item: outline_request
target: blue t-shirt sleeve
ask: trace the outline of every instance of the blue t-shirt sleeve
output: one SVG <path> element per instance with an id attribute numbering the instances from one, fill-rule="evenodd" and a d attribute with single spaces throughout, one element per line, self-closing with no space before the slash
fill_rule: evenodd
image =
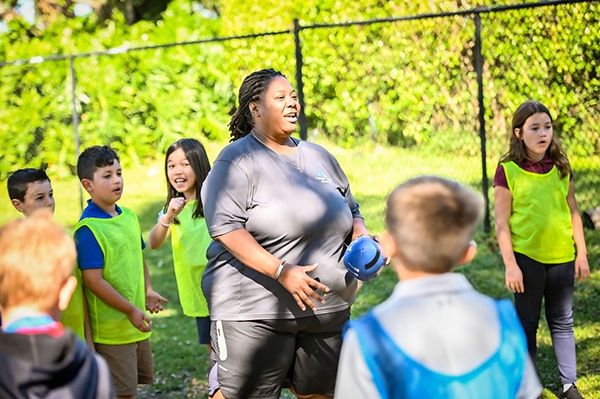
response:
<path id="1" fill-rule="evenodd" d="M 104 266 L 104 254 L 98 242 L 90 229 L 86 226 L 83 226 L 76 231 L 74 236 L 77 253 L 77 259 L 78 265 L 81 270 L 103 268 Z"/>

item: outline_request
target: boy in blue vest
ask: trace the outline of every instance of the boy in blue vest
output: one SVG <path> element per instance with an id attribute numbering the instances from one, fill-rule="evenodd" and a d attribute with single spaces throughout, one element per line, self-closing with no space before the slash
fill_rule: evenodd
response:
<path id="1" fill-rule="evenodd" d="M 471 190 L 457 182 L 433 176 L 422 176 L 410 180 L 396 188 L 387 199 L 386 230 L 379 238 L 383 251 L 391 260 L 400 281 L 389 298 L 360 318 L 350 322 L 343 344 L 335 394 L 335 398 L 422 398 L 535 399 L 541 394 L 542 388 L 527 352 L 525 337 L 512 303 L 507 300 L 497 301 L 476 291 L 462 274 L 451 272 L 454 266 L 470 262 L 476 254 L 476 246 L 472 239 L 483 212 L 483 201 Z"/>
<path id="2" fill-rule="evenodd" d="M 90 195 L 90 200 L 75 228 L 75 237 L 78 265 L 81 270 L 87 296 L 93 341 L 97 352 L 104 356 L 109 366 L 118 398 L 134 398 L 139 384 L 149 384 L 153 382 L 153 366 L 150 340 L 152 323 L 144 309 L 152 313 L 161 311 L 167 300 L 153 290 L 147 266 L 143 258 L 142 250 L 145 246 L 137 217 L 130 209 L 116 205 L 123 192 L 123 176 L 119 158 L 115 151 L 107 146 L 93 146 L 84 150 L 78 158 L 77 173 L 83 187 Z"/>
<path id="3" fill-rule="evenodd" d="M 60 314 L 66 307 L 77 284 L 73 272 L 76 253 L 72 238 L 52 221 L 52 212 L 46 208 L 30 212 L 27 218 L 18 219 L 7 224 L 0 229 L 0 306 L 3 310 L 4 324 L 0 333 L 0 398 L 51 398 L 111 399 L 115 397 L 107 365 L 101 357 L 95 355 L 70 331 L 59 322 Z"/>

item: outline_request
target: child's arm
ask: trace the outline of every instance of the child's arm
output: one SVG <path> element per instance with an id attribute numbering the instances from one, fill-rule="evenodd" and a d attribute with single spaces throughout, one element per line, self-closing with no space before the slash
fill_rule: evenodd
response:
<path id="1" fill-rule="evenodd" d="M 144 260 L 144 271 L 146 294 L 146 309 L 151 313 L 157 313 L 163 310 L 163 307 L 161 303 L 168 303 L 168 300 L 161 296 L 161 295 L 154 291 L 152 286 L 149 271 L 146 263 Z"/>
<path id="2" fill-rule="evenodd" d="M 513 292 L 524 293 L 523 275 L 515 259 L 513 248 L 509 221 L 512 209 L 512 195 L 509 189 L 501 186 L 496 186 L 494 190 L 495 222 L 496 237 L 505 266 L 505 280 L 507 289 Z"/>
<path id="3" fill-rule="evenodd" d="M 84 323 L 84 333 L 86 345 L 93 351 L 95 352 L 95 347 L 93 341 L 92 335 L 91 326 L 89 315 L 89 310 L 84 286 L 80 288 L 83 290 L 83 301 Z"/>
<path id="4" fill-rule="evenodd" d="M 187 203 L 184 197 L 178 197 L 170 200 L 166 213 L 160 215 L 155 225 L 149 234 L 148 243 L 151 249 L 157 249 L 163 244 L 170 231 L 170 226 L 173 220 L 183 209 Z"/>
<path id="5" fill-rule="evenodd" d="M 580 282 L 586 279 L 590 273 L 589 264 L 587 258 L 587 252 L 581 216 L 577 204 L 574 191 L 574 185 L 572 180 L 569 185 L 569 191 L 567 197 L 567 201 L 570 209 L 573 233 L 573 237 L 576 248 L 575 271 L 575 275 L 578 281 Z"/>
<path id="6" fill-rule="evenodd" d="M 137 308 L 117 291 L 113 286 L 104 279 L 102 274 L 103 268 L 94 268 L 92 269 L 86 269 L 82 270 L 83 279 L 87 288 L 105 303 L 123 313 L 126 314 L 131 323 L 142 332 L 150 332 L 152 322 L 143 310 Z"/>

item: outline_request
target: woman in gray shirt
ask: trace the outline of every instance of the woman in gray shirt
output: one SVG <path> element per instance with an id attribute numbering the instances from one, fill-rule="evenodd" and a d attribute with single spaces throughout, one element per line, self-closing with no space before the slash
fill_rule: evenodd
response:
<path id="1" fill-rule="evenodd" d="M 278 71 L 266 69 L 249 74 L 239 89 L 239 106 L 229 125 L 232 141 L 217 157 L 202 189 L 202 198 L 208 227 L 213 240 L 207 251 L 208 263 L 202 281 L 202 287 L 209 304 L 212 323 L 213 365 L 211 387 L 216 387 L 215 374 L 218 374 L 218 390 L 210 391 L 214 398 L 279 398 L 282 388 L 287 387 L 299 398 L 333 398 L 343 325 L 349 317 L 358 282 L 347 273 L 342 261 L 345 243 L 368 232 L 345 175 L 335 158 L 321 146 L 290 137 L 296 128 L 300 107 L 296 94 L 288 80 Z"/>

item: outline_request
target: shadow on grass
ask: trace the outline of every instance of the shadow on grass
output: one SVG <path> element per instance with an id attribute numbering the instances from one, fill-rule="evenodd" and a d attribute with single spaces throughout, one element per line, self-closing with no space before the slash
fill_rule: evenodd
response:
<path id="1" fill-rule="evenodd" d="M 154 329 L 152 340 L 155 369 L 155 384 L 140 387 L 139 397 L 150 398 L 173 398 L 206 397 L 206 374 L 208 370 L 209 358 L 204 347 L 198 344 L 194 320 L 185 316 L 181 312 L 173 270 L 170 239 L 157 250 L 145 249 L 144 254 L 149 266 L 154 288 L 170 300 L 165 314 L 152 316 Z M 600 272 L 598 266 L 600 251 L 600 231 L 585 231 L 590 264 L 593 272 L 591 278 L 576 287 L 574 302 L 575 328 L 580 390 L 587 399 L 600 398 L 600 369 L 598 361 L 600 357 L 600 315 L 598 305 L 600 301 Z M 463 273 L 478 291 L 496 298 L 513 298 L 504 286 L 504 267 L 493 234 L 485 235 L 480 229 L 475 237 L 479 247 L 479 253 L 471 264 L 456 269 L 457 273 Z M 378 278 L 364 284 L 352 309 L 352 318 L 358 317 L 389 297 L 398 281 L 392 266 L 386 268 Z M 542 316 L 538 337 L 538 372 L 545 389 L 544 398 L 554 398 L 559 388 L 559 377 L 548 330 L 545 320 Z M 367 225 L 372 233 L 379 234 L 383 231 L 383 217 L 386 195 L 357 195 L 357 200 L 361 205 Z M 156 222 L 157 214 L 164 203 L 158 200 L 149 200 L 136 209 L 145 239 Z M 284 391 L 282 398 L 291 397 Z"/>
<path id="2" fill-rule="evenodd" d="M 207 397 L 207 381 L 206 376 L 209 365 L 209 356 L 204 345 L 199 344 L 195 320 L 190 317 L 186 317 L 171 304 L 169 304 L 171 311 L 167 311 L 164 315 L 152 316 L 153 322 L 153 334 L 151 339 L 154 362 L 154 384 L 150 385 L 140 386 L 138 392 L 138 397 L 147 398 L 200 398 Z"/>

